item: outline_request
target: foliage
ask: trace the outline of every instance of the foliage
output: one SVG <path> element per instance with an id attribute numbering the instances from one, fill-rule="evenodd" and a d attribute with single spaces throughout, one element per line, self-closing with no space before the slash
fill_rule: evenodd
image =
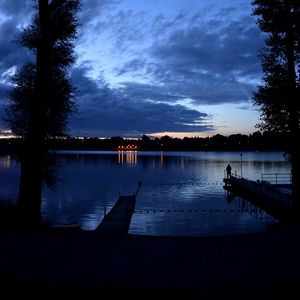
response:
<path id="1" fill-rule="evenodd" d="M 32 63 L 26 63 L 13 78 L 14 88 L 10 93 L 11 104 L 7 111 L 7 119 L 11 129 L 14 134 L 21 137 L 26 137 L 26 135 L 30 129 L 31 113 L 34 109 L 35 104 L 34 89 L 36 74 L 36 66 Z M 75 98 L 75 89 L 72 85 L 64 72 L 58 69 L 56 69 L 51 78 L 51 87 L 48 95 L 51 100 L 47 106 L 47 113 L 45 121 L 45 130 L 46 138 L 53 136 L 61 136 L 66 134 L 66 120 L 70 113 L 75 112 L 75 106 L 73 101 Z"/>
<path id="2" fill-rule="evenodd" d="M 77 33 L 78 19 L 75 17 L 80 7 L 80 1 L 76 0 L 53 0 L 48 5 L 48 18 L 46 34 L 42 31 L 38 11 L 35 16 L 31 25 L 24 29 L 19 38 L 18 42 L 21 46 L 26 47 L 33 52 L 36 61 L 26 63 L 13 78 L 14 87 L 10 94 L 10 105 L 7 111 L 7 122 L 14 134 L 24 137 L 30 132 L 32 126 L 43 126 L 43 130 L 44 138 L 63 135 L 66 133 L 67 123 L 67 119 L 70 114 L 75 111 L 75 107 L 74 103 L 76 92 L 69 79 L 68 69 L 75 61 L 74 48 L 72 43 Z M 47 70 L 47 86 L 41 86 L 46 90 L 43 96 L 38 90 L 41 79 L 38 73 L 38 53 L 46 48 Z M 42 114 L 43 124 L 32 124 L 35 119 L 34 114 Z"/>
<path id="3" fill-rule="evenodd" d="M 258 90 L 254 94 L 254 102 L 260 107 L 262 123 L 257 126 L 264 131 L 287 132 L 291 132 L 291 113 L 297 113 L 297 119 L 299 125 L 299 112 L 300 108 L 299 103 L 294 100 L 300 97 L 300 67 L 300 2 L 296 0 L 254 0 L 252 3 L 254 7 L 253 14 L 258 17 L 257 22 L 260 28 L 266 35 L 265 43 L 266 47 L 262 49 L 260 57 L 264 74 L 263 83 L 258 86 Z M 293 97 L 290 96 L 293 92 Z"/>

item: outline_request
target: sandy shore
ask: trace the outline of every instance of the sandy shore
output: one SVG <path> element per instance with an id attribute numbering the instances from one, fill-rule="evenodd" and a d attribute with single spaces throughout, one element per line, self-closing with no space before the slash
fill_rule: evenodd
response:
<path id="1" fill-rule="evenodd" d="M 241 235 L 210 237 L 160 237 L 125 235 L 121 236 L 109 236 L 93 231 L 62 232 L 58 231 L 41 232 L 15 231 L 0 232 L 0 288 L 8 287 L 13 291 L 12 286 L 34 291 L 38 287 L 57 289 L 67 289 L 69 293 L 100 291 L 101 293 L 138 295 L 142 292 L 145 296 L 164 294 L 171 296 L 201 296 L 205 299 L 268 299 L 272 296 L 282 295 L 286 298 L 294 291 L 299 298 L 300 288 L 300 227 L 275 227 L 265 232 Z"/>

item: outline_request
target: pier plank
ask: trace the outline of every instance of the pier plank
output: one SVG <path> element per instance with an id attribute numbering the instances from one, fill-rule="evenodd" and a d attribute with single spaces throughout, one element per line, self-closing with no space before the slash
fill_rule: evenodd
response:
<path id="1" fill-rule="evenodd" d="M 120 196 L 117 202 L 109 212 L 103 219 L 102 221 L 96 229 L 97 231 L 105 233 L 113 233 L 124 234 L 128 233 L 129 228 L 136 201 L 136 194 L 126 196 Z"/>

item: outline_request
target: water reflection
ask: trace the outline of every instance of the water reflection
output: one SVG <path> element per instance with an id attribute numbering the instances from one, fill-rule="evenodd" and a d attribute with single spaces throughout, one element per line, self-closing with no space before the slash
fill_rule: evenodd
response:
<path id="1" fill-rule="evenodd" d="M 123 164 L 125 163 L 129 165 L 136 165 L 137 163 L 137 151 L 118 151 L 118 162 L 119 164 Z"/>
<path id="2" fill-rule="evenodd" d="M 117 200 L 120 194 L 124 195 L 129 194 L 136 190 L 137 183 L 141 180 L 142 186 L 137 199 L 136 208 L 130 228 L 130 233 L 139 234 L 166 235 L 199 235 L 237 233 L 264 230 L 265 226 L 256 216 L 260 215 L 259 211 L 251 213 L 254 209 L 247 210 L 234 206 L 233 202 L 229 203 L 223 189 L 223 176 L 226 165 L 230 162 L 233 172 L 240 169 L 240 153 L 232 152 L 152 152 L 130 151 L 103 152 L 91 151 L 80 152 L 76 151 L 58 152 L 58 158 L 61 164 L 58 174 L 60 181 L 56 190 L 44 189 L 43 194 L 42 210 L 44 218 L 56 223 L 69 222 L 77 222 L 81 224 L 83 229 L 94 229 Z M 253 180 L 260 179 L 262 173 L 289 172 L 290 164 L 282 158 L 282 153 L 276 152 L 260 153 L 250 152 L 243 152 L 243 175 Z M 15 162 L 11 162 L 11 166 L 6 168 L 7 164 L 0 164 L 0 182 L 1 186 L 0 195 L 16 195 L 18 188 L 19 170 Z M 8 161 L 2 157 L 2 161 Z"/>
<path id="3" fill-rule="evenodd" d="M 14 202 L 16 201 L 18 193 L 19 169 L 17 165 L 17 161 L 15 157 L 12 155 L 7 154 L 9 155 L 0 155 L 0 199 L 3 199 L 8 200 Z"/>
<path id="4" fill-rule="evenodd" d="M 278 222 L 278 220 L 267 213 L 263 210 L 257 207 L 250 202 L 243 199 L 239 197 L 235 196 L 232 200 L 232 206 L 238 209 L 238 211 L 242 213 L 246 213 L 251 216 L 254 216 L 254 218 L 263 224 L 273 224 Z"/>
<path id="5" fill-rule="evenodd" d="M 5 169 L 11 168 L 11 162 L 12 164 L 11 155 L 7 154 L 9 155 L 4 155 L 0 156 L 0 168 L 7 168 Z"/>

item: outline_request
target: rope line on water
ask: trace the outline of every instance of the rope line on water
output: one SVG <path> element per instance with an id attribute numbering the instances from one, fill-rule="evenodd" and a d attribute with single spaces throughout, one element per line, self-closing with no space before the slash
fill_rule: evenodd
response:
<path id="1" fill-rule="evenodd" d="M 233 213 L 231 212 L 241 213 L 245 212 L 252 213 L 259 213 L 263 210 L 257 209 L 249 209 L 251 210 L 245 209 L 136 209 L 135 208 L 134 213 L 146 214 L 161 213 Z"/>
<path id="2" fill-rule="evenodd" d="M 208 182 L 204 183 L 192 182 L 179 182 L 169 183 L 171 182 L 162 183 L 144 182 L 144 185 L 147 186 L 207 186 L 214 185 L 216 186 L 225 184 L 222 182 Z"/>
<path id="3" fill-rule="evenodd" d="M 258 208 L 243 208 L 241 209 L 136 209 L 134 210 L 134 214 L 139 215 L 137 214 L 151 215 L 159 213 L 164 213 L 169 214 L 174 213 L 178 215 L 179 214 L 194 213 L 198 214 L 203 213 L 207 214 L 208 213 L 237 213 L 241 214 L 246 213 L 252 215 L 263 224 L 273 224 L 277 222 L 277 220 L 268 214 L 263 210 Z"/>

